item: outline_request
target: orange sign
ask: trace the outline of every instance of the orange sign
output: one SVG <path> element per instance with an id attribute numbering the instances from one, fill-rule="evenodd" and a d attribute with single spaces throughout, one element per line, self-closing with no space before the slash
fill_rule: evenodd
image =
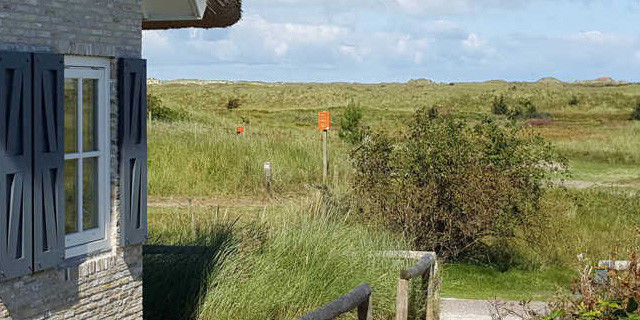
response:
<path id="1" fill-rule="evenodd" d="M 330 114 L 329 112 L 320 112 L 318 116 L 318 130 L 322 131 L 326 131 L 330 129 L 331 125 Z"/>
<path id="2" fill-rule="evenodd" d="M 240 126 L 237 126 L 235 130 L 236 134 L 242 134 L 244 131 L 244 127 Z"/>

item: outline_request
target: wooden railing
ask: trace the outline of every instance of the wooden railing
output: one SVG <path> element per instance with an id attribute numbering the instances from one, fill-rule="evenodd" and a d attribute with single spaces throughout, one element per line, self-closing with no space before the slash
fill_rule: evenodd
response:
<path id="1" fill-rule="evenodd" d="M 371 288 L 369 284 L 365 283 L 359 286 L 352 291 L 316 310 L 298 319 L 301 320 L 331 320 L 336 318 L 357 308 L 358 318 L 360 320 L 372 320 L 371 305 Z"/>
<path id="2" fill-rule="evenodd" d="M 401 271 L 398 286 L 396 305 L 396 320 L 407 320 L 409 316 L 409 288 L 410 280 L 416 278 L 420 277 L 421 281 L 421 288 L 422 299 L 425 303 L 424 309 L 426 320 L 439 320 L 439 286 L 437 277 L 438 269 L 437 257 L 435 253 L 431 252 L 403 251 L 382 252 L 382 255 L 389 258 L 414 259 L 419 261 L 411 268 Z M 371 288 L 369 284 L 365 283 L 345 295 L 306 315 L 297 320 L 331 320 L 340 316 L 357 308 L 359 320 L 372 320 L 371 299 Z"/>
<path id="3" fill-rule="evenodd" d="M 417 263 L 412 268 L 401 271 L 398 283 L 398 288 L 396 300 L 396 320 L 407 320 L 409 315 L 409 289 L 410 279 L 421 277 L 421 290 L 425 305 L 424 310 L 426 314 L 425 317 L 426 320 L 435 320 L 439 319 L 438 292 L 436 275 L 438 266 L 435 253 L 429 252 L 423 252 L 421 257 Z M 416 252 L 404 252 L 409 256 L 415 256 Z"/>

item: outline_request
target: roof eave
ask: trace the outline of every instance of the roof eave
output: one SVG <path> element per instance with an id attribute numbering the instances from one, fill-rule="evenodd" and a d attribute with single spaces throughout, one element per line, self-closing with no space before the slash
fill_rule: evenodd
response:
<path id="1" fill-rule="evenodd" d="M 241 7 L 241 0 L 209 0 L 203 18 L 199 20 L 179 20 L 151 21 L 143 20 L 142 27 L 143 30 L 158 30 L 184 28 L 222 28 L 231 26 L 240 20 L 242 12 Z"/>

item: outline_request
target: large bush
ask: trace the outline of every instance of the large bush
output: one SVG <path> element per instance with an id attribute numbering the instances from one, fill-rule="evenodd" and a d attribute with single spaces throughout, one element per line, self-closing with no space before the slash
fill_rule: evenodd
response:
<path id="1" fill-rule="evenodd" d="M 366 137 L 362 145 L 354 151 L 353 156 L 356 172 L 354 182 L 355 201 L 362 213 L 371 218 L 377 218 L 415 240 L 418 249 L 433 250 L 446 257 L 455 258 L 483 240 L 492 237 L 510 237 L 516 228 L 530 224 L 537 218 L 545 178 L 550 172 L 562 168 L 562 162 L 549 145 L 539 136 L 512 124 L 504 124 L 488 119 L 476 122 L 462 121 L 449 116 L 440 116 L 433 110 L 423 109 L 417 112 L 406 136 L 396 139 L 380 134 L 372 134 Z"/>

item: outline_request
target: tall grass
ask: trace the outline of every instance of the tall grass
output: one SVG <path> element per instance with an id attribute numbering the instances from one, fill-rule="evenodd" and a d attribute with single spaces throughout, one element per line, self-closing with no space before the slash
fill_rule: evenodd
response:
<path id="1" fill-rule="evenodd" d="M 272 162 L 273 189 L 277 194 L 302 193 L 310 186 L 321 182 L 322 146 L 321 136 L 315 132 L 304 132 L 297 130 L 281 131 L 258 127 L 248 127 L 246 135 L 238 136 L 233 133 L 233 126 L 229 124 L 212 125 L 195 122 L 179 122 L 175 123 L 153 122 L 149 128 L 149 164 L 150 168 L 149 187 L 150 194 L 156 196 L 246 196 L 259 197 L 265 194 L 265 177 L 263 166 L 265 162 Z M 346 168 L 346 158 L 337 156 L 346 151 L 337 140 L 331 150 L 332 168 Z M 347 174 L 346 169 L 340 169 L 339 175 Z"/>
<path id="2" fill-rule="evenodd" d="M 293 206 L 265 218 L 260 226 L 267 235 L 264 245 L 253 250 L 240 252 L 233 259 L 227 260 L 221 271 L 211 279 L 207 295 L 203 297 L 200 317 L 207 319 L 294 319 L 344 294 L 363 282 L 369 282 L 374 288 L 374 309 L 376 319 L 389 319 L 394 312 L 395 287 L 399 270 L 407 266 L 407 262 L 384 258 L 379 255 L 380 251 L 403 249 L 407 246 L 386 232 L 347 222 L 334 212 L 324 213 L 320 202 L 314 200 L 312 203 Z"/>
<path id="3" fill-rule="evenodd" d="M 235 240 L 232 223 L 219 219 L 212 215 L 186 211 L 168 210 L 156 210 L 152 209 L 149 215 L 149 244 L 159 244 L 179 246 L 189 245 L 210 247 L 210 251 L 200 255 L 144 255 L 144 285 L 143 290 L 145 315 L 145 319 L 179 320 L 193 318 L 196 314 L 199 299 L 205 293 L 208 278 L 215 274 L 223 261 L 235 246 Z"/>
<path id="4" fill-rule="evenodd" d="M 556 139 L 555 144 L 570 158 L 615 165 L 640 164 L 640 130 L 640 123 L 627 121 L 621 122 L 613 123 L 603 127 L 592 127 L 587 134 L 573 137 L 567 137 L 563 139 Z"/>
<path id="5" fill-rule="evenodd" d="M 500 250 L 505 250 L 511 260 L 504 263 L 526 269 L 543 269 L 561 267 L 573 270 L 578 262 L 578 256 L 595 261 L 617 257 L 623 258 L 640 249 L 640 196 L 635 192 L 630 192 L 619 189 L 596 188 L 583 190 L 549 189 L 543 199 L 541 210 L 542 214 L 538 229 L 521 230 L 528 233 L 527 238 L 533 237 L 535 241 L 527 242 L 519 240 L 526 237 L 517 237 L 506 243 L 502 243 Z"/>
<path id="6" fill-rule="evenodd" d="M 376 319 L 388 319 L 393 315 L 397 278 L 400 270 L 413 262 L 380 257 L 380 251 L 409 249 L 408 245 L 393 235 L 375 226 L 367 226 L 352 222 L 344 211 L 314 196 L 245 216 L 246 210 L 219 210 L 215 208 L 181 209 L 152 209 L 150 214 L 149 235 L 151 244 L 159 244 L 212 246 L 212 254 L 204 256 L 163 256 L 145 255 L 145 305 L 146 319 L 292 319 L 323 305 L 349 291 L 364 281 L 374 286 L 374 306 Z"/>

